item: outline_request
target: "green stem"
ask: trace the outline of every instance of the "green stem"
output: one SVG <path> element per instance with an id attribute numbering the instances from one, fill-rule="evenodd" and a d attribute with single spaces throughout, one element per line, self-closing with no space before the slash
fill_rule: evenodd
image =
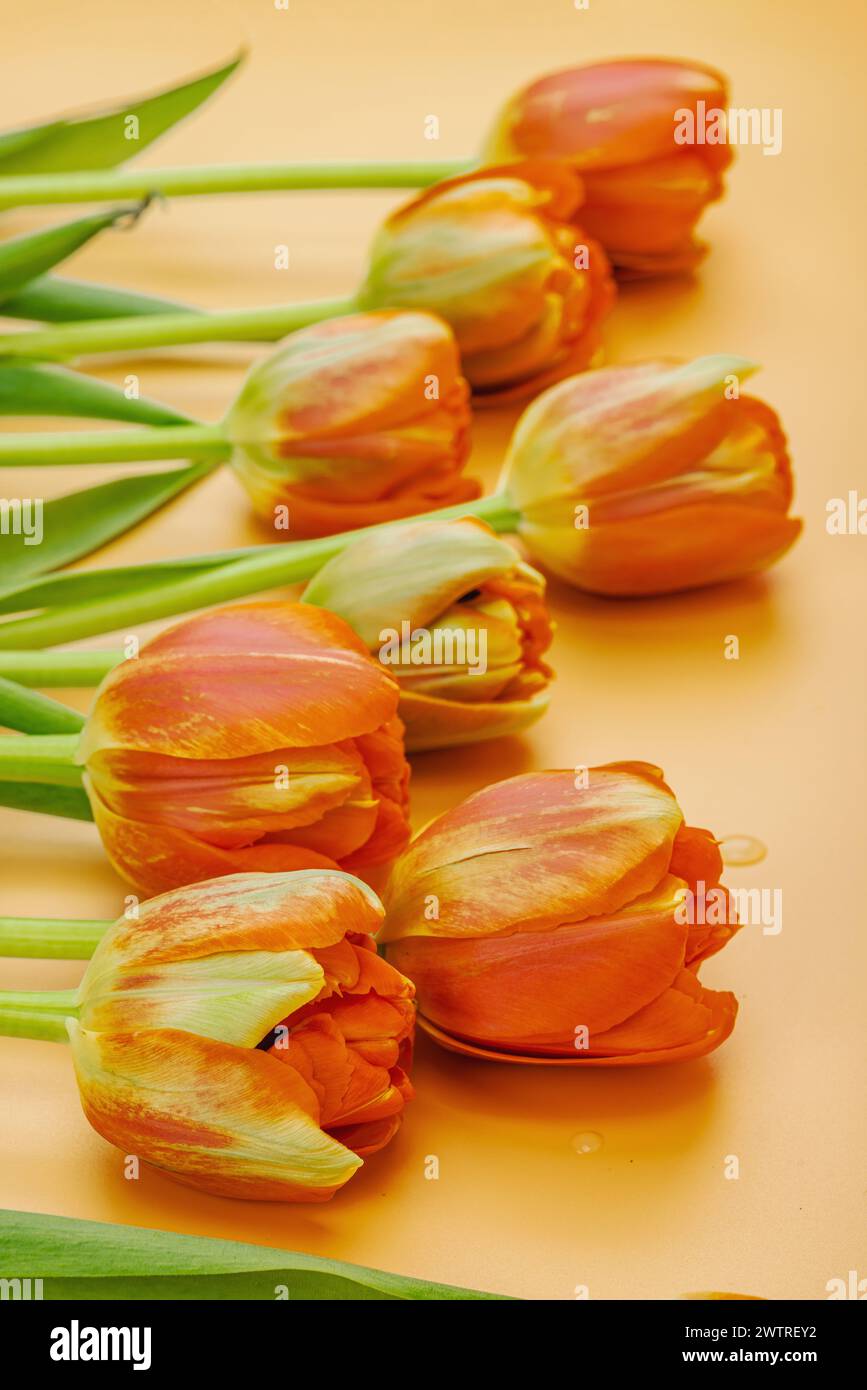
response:
<path id="1" fill-rule="evenodd" d="M 146 427 L 138 429 L 32 432 L 0 435 L 0 466 L 48 466 L 87 463 L 142 461 L 183 458 L 225 460 L 232 451 L 220 425 L 189 424 L 173 426 Z"/>
<path id="2" fill-rule="evenodd" d="M 64 360 L 83 354 L 169 347 L 184 344 L 227 341 L 269 341 L 283 336 L 299 328 L 330 318 L 352 313 L 357 308 L 353 297 L 346 297 L 271 307 L 201 313 L 190 311 L 87 321 L 54 328 L 0 335 L 0 357 L 17 357 Z"/>
<path id="3" fill-rule="evenodd" d="M 55 1041 L 68 1041 L 65 1020 L 77 1014 L 76 992 L 72 990 L 62 991 L 56 990 L 47 992 L 27 991 L 0 991 L 0 1035 Z"/>
<path id="4" fill-rule="evenodd" d="M 82 768 L 74 761 L 79 740 L 79 734 L 15 735 L 0 737 L 0 782 L 35 783 L 78 788 L 82 780 Z"/>
<path id="5" fill-rule="evenodd" d="M 361 537 L 366 537 L 406 522 L 397 521 L 314 540 L 268 545 L 249 557 L 197 573 L 181 581 L 174 579 L 139 592 L 122 593 L 81 604 L 66 606 L 29 618 L 17 619 L 0 625 L 0 650 L 48 646 L 126 628 L 133 624 L 167 617 L 311 578 L 326 562 Z M 427 518 L 446 519 L 475 516 L 485 520 L 495 531 L 514 531 L 521 516 L 506 492 L 429 513 Z"/>
<path id="6" fill-rule="evenodd" d="M 249 192 L 339 189 L 390 189 L 423 187 L 469 171 L 475 161 L 462 159 L 441 161 L 366 161 L 348 162 L 236 164 L 149 169 L 95 170 L 0 178 L 0 208 L 9 207 L 111 200 L 119 197 L 142 198 Z"/>
<path id="7" fill-rule="evenodd" d="M 84 920 L 0 917 L 0 957 L 55 959 L 89 959 L 102 936 L 112 923 L 105 920 Z"/>
<path id="8" fill-rule="evenodd" d="M 84 722 L 80 713 L 36 691 L 28 689 L 23 685 L 0 676 L 0 726 L 28 734 L 69 734 L 80 730 Z"/>
<path id="9" fill-rule="evenodd" d="M 119 650 L 70 652 L 69 651 L 20 651 L 0 652 L 0 682 L 5 678 L 26 687 L 88 688 L 99 684 L 106 674 L 125 658 L 125 653 Z"/>

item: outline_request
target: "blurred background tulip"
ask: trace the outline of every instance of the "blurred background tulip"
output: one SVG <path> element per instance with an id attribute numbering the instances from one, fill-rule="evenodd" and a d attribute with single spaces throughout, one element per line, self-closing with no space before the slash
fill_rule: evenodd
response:
<path id="1" fill-rule="evenodd" d="M 562 382 L 535 400 L 517 424 L 504 467 L 503 484 L 522 516 L 518 529 L 533 557 L 569 583 L 594 593 L 628 596 L 661 594 L 738 578 L 771 565 L 787 551 L 800 533 L 802 522 L 788 515 L 793 493 L 792 471 L 782 428 L 774 410 L 757 399 L 739 394 L 739 382 L 755 368 L 740 358 L 712 355 L 681 365 L 663 362 L 599 369 Z"/>
<path id="2" fill-rule="evenodd" d="M 385 898 L 387 916 L 378 940 L 388 943 L 388 959 L 415 982 L 421 1024 L 447 1047 L 470 1055 L 517 1060 L 615 1066 L 674 1061 L 702 1055 L 719 1046 L 733 1029 L 737 1007 L 733 994 L 706 990 L 697 979 L 700 962 L 724 946 L 735 930 L 724 889 L 725 913 L 690 911 L 685 893 L 703 897 L 718 885 L 723 863 L 711 833 L 685 826 L 680 809 L 660 770 L 644 763 L 621 763 L 586 770 L 535 772 L 489 786 L 438 818 L 419 834 L 395 867 Z"/>
<path id="3" fill-rule="evenodd" d="M 469 448 L 469 388 L 461 375 L 459 351 L 448 325 L 430 313 L 379 311 L 328 320 L 291 334 L 279 349 L 252 370 L 224 425 L 232 449 L 231 462 L 257 511 L 280 535 L 279 507 L 287 508 L 284 539 L 316 537 L 388 521 L 470 500 L 479 495 L 480 485 L 461 476 Z"/>
<path id="4" fill-rule="evenodd" d="M 147 894 L 234 872 L 341 866 L 366 878 L 383 871 L 408 840 L 407 777 L 396 683 L 341 618 L 308 605 L 270 602 L 212 610 L 167 630 L 109 673 L 98 691 L 77 752 L 99 832 L 112 863 L 124 877 Z"/>
<path id="5" fill-rule="evenodd" d="M 483 159 L 492 164 L 524 158 L 553 157 L 562 159 L 580 173 L 586 195 L 581 211 L 582 226 L 602 243 L 616 269 L 633 277 L 689 272 L 702 258 L 705 248 L 693 238 L 693 230 L 705 207 L 723 193 L 722 175 L 732 158 L 729 144 L 677 143 L 674 136 L 686 113 L 728 109 L 728 94 L 725 77 L 703 64 L 656 58 L 633 58 L 592 64 L 543 76 L 513 96 L 500 113 L 483 148 Z"/>
<path id="6" fill-rule="evenodd" d="M 415 521 L 360 539 L 326 564 L 306 588 L 303 599 L 341 615 L 400 684 L 399 713 L 406 727 L 406 746 L 411 751 L 449 746 L 514 733 L 540 717 L 547 705 L 550 670 L 541 659 L 553 636 L 545 602 L 545 579 L 519 558 L 514 549 L 478 520 Z"/>
<path id="7" fill-rule="evenodd" d="M 371 937 L 383 917 L 379 899 L 357 879 L 336 871 L 311 870 L 284 874 L 239 874 L 189 886 L 144 903 L 136 920 L 119 919 L 100 941 L 83 977 L 67 1024 L 85 1116 L 104 1139 L 194 1187 L 219 1196 L 292 1201 L 326 1201 L 396 1130 L 412 1090 L 407 1076 L 414 1021 L 411 984 L 377 954 Z"/>
<path id="8" fill-rule="evenodd" d="M 614 288 L 604 251 L 571 224 L 581 196 L 577 179 L 553 161 L 537 161 L 521 166 L 520 173 L 493 170 L 435 185 L 392 214 L 373 242 L 369 274 L 357 297 L 362 307 L 424 308 L 440 314 L 451 326 L 459 345 L 465 375 L 477 395 L 528 392 L 590 363 L 599 347 L 599 325 L 614 303 Z"/>
<path id="9" fill-rule="evenodd" d="M 584 228 L 601 241 L 622 275 L 643 276 L 686 272 L 699 261 L 705 249 L 693 239 L 693 230 L 706 205 L 722 194 L 722 175 L 731 160 L 731 149 L 717 114 L 728 110 L 727 80 L 713 68 L 699 62 L 653 57 L 635 57 L 602 61 L 543 75 L 514 94 L 500 111 L 480 153 L 485 166 L 555 158 L 582 175 L 586 191 Z M 83 197 L 126 198 L 285 189 L 429 187 L 440 180 L 468 175 L 479 168 L 477 158 L 442 161 L 351 161 L 213 166 L 82 173 L 42 181 L 38 178 L 15 179 L 15 205 L 55 201 L 61 192 L 74 201 Z M 76 285 L 74 298 L 84 306 L 89 295 L 104 314 L 106 290 Z M 114 312 L 143 312 L 148 302 L 138 295 L 135 308 L 116 307 Z M 46 290 L 32 300 L 34 309 L 47 308 Z M 78 318 L 95 317 L 82 306 Z M 151 310 L 160 312 L 160 301 L 152 301 Z"/>

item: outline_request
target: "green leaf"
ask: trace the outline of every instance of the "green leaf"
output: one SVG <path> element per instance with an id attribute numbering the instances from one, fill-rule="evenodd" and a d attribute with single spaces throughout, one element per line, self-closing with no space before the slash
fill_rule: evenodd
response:
<path id="1" fill-rule="evenodd" d="M 115 420 L 160 426 L 193 423 L 188 416 L 147 398 L 129 398 L 121 389 L 78 372 L 55 365 L 12 360 L 0 363 L 0 415 L 43 415 Z"/>
<path id="2" fill-rule="evenodd" d="M 130 217 L 137 210 L 126 207 L 92 215 L 6 240 L 0 244 L 0 311 L 3 300 L 65 259 L 100 232 Z"/>
<path id="3" fill-rule="evenodd" d="M 35 321 L 59 323 L 186 311 L 191 313 L 200 311 L 177 302 L 94 284 L 67 279 L 52 275 L 45 275 L 31 281 L 10 298 L 3 300 L 2 310 L 3 316 Z"/>
<path id="4" fill-rule="evenodd" d="M 192 575 L 260 552 L 261 547 L 250 547 L 234 551 L 218 552 L 211 555 L 186 557 L 134 566 L 123 566 L 57 574 L 45 579 L 9 585 L 0 590 L 0 614 L 29 613 L 49 607 L 62 607 L 74 606 L 121 592 L 134 593 L 150 588 L 159 588 L 174 580 L 184 580 Z"/>
<path id="5" fill-rule="evenodd" d="M 138 154 L 205 101 L 238 67 L 243 58 L 242 53 L 229 63 L 182 84 L 164 89 L 152 95 L 76 116 L 59 118 L 34 126 L 0 134 L 0 175 L 30 174 L 111 168 Z M 129 138 L 129 117 L 137 118 L 138 138 Z"/>
<path id="6" fill-rule="evenodd" d="M 55 786 L 45 784 L 0 782 L 0 806 L 92 822 L 93 815 L 86 793 L 82 788 Z"/>
<path id="7" fill-rule="evenodd" d="M 274 1301 L 285 1288 L 291 1300 L 337 1301 L 504 1301 L 507 1297 L 402 1276 L 339 1261 L 240 1242 L 176 1234 L 163 1231 L 6 1210 L 0 1212 L 0 1267 L 5 1278 L 43 1279 L 43 1299 L 179 1300 L 219 1300 Z"/>
<path id="8" fill-rule="evenodd" d="M 5 583 L 18 582 L 44 574 L 92 552 L 137 524 L 167 503 L 179 493 L 208 474 L 215 466 L 206 461 L 171 470 L 124 477 L 44 502 L 42 510 L 42 542 L 28 545 L 25 534 L 0 534 L 0 575 Z"/>
<path id="9" fill-rule="evenodd" d="M 75 733 L 83 727 L 84 720 L 80 713 L 59 702 L 36 691 L 28 689 L 11 680 L 0 677 L 0 726 L 7 729 L 32 734 Z"/>

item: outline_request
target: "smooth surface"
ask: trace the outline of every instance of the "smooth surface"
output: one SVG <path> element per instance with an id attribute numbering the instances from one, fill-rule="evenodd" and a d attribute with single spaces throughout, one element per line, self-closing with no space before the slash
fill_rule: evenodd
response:
<path id="1" fill-rule="evenodd" d="M 727 871 L 731 885 L 783 889 L 783 933 L 772 937 L 750 927 L 702 972 L 706 983 L 736 991 L 742 1012 L 731 1041 L 707 1061 L 617 1074 L 473 1063 L 420 1040 L 416 1099 L 399 1138 L 326 1207 L 253 1206 L 200 1196 L 151 1171 L 125 1182 L 121 1157 L 86 1126 L 64 1046 L 1 1041 L 0 1205 L 247 1240 L 334 1256 L 412 1275 L 537 1298 L 672 1297 L 698 1288 L 821 1300 L 828 1280 L 866 1269 L 864 1234 L 865 569 L 867 538 L 826 535 L 825 502 L 864 484 L 862 15 L 854 0 L 708 3 L 595 0 L 583 11 L 567 0 L 366 0 L 290 0 L 286 12 L 263 0 L 233 7 L 194 0 L 138 6 L 51 0 L 27 11 L 2 0 L 7 53 L 0 126 L 17 125 L 67 106 L 127 95 L 204 67 L 247 37 L 254 51 L 245 71 L 208 108 L 143 156 L 153 165 L 207 160 L 456 156 L 473 151 L 497 105 L 512 88 L 553 67 L 615 54 L 653 52 L 704 58 L 730 73 L 737 104 L 783 108 L 783 154 L 768 159 L 755 147 L 738 151 L 726 198 L 702 224 L 714 248 L 698 279 L 625 291 L 606 334 L 609 361 L 730 350 L 765 364 L 753 387 L 780 410 L 792 442 L 805 538 L 768 579 L 662 601 L 607 602 L 582 598 L 554 583 L 556 690 L 549 715 L 528 737 L 414 759 L 414 818 L 418 825 L 486 782 L 527 769 L 639 757 L 663 765 L 689 820 L 724 835 L 755 835 L 769 848 L 763 863 Z M 191 199 L 151 210 L 135 234 L 111 233 L 75 259 L 74 274 L 217 307 L 342 294 L 360 277 L 371 232 L 400 195 L 336 193 Z M 120 912 L 126 890 L 104 861 L 93 827 L 0 810 L 4 914 L 102 917 Z M 98 559 L 100 564 L 249 544 L 261 538 L 235 480 L 224 471 Z M 104 363 L 99 373 L 116 384 L 137 371 L 142 391 L 210 421 L 223 414 L 253 348 Z M 71 987 L 82 971 L 76 963 L 0 962 L 3 988 Z M 51 495 L 110 475 L 107 468 L 3 476 L 7 495 Z M 516 411 L 481 415 L 472 466 L 491 482 Z M 57 218 L 54 210 L 4 216 L 4 236 Z M 290 246 L 290 271 L 273 270 L 276 245 Z M 429 113 L 440 115 L 440 142 L 422 138 Z M 724 638 L 740 637 L 740 661 L 723 660 Z M 740 1178 L 725 1179 L 727 1155 L 740 1158 Z M 439 1159 L 439 1179 L 425 1178 L 429 1155 Z"/>

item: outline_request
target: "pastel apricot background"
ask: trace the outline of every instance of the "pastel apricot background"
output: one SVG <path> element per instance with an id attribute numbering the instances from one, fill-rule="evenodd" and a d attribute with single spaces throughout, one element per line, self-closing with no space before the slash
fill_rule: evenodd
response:
<path id="1" fill-rule="evenodd" d="M 783 108 L 783 151 L 776 159 L 742 148 L 728 177 L 729 194 L 701 222 L 713 249 L 696 282 L 637 285 L 625 291 L 605 333 L 610 360 L 732 351 L 765 364 L 754 388 L 780 411 L 790 436 L 806 533 L 792 554 L 766 578 L 663 600 L 627 603 L 588 599 L 553 583 L 555 684 L 550 712 L 522 738 L 414 758 L 415 825 L 492 780 L 534 768 L 647 758 L 663 766 L 691 822 L 759 838 L 770 848 L 764 863 L 726 872 L 731 886 L 783 888 L 784 928 L 777 938 L 747 927 L 702 977 L 710 988 L 733 988 L 742 1003 L 737 1030 L 714 1057 L 677 1067 L 610 1074 L 485 1065 L 451 1056 L 422 1040 L 415 1074 L 418 1096 L 399 1137 L 326 1208 L 256 1208 L 191 1192 L 152 1172 L 125 1183 L 119 1157 L 82 1119 L 68 1052 L 55 1044 L 2 1040 L 0 1202 L 7 1206 L 258 1241 L 530 1297 L 570 1299 L 581 1284 L 595 1297 L 669 1297 L 695 1288 L 731 1289 L 774 1297 L 824 1298 L 826 1281 L 864 1267 L 863 1092 L 864 853 L 865 537 L 828 537 L 824 503 L 864 483 L 862 115 L 864 18 L 854 0 L 732 0 L 721 6 L 682 0 L 591 0 L 586 12 L 566 0 L 327 0 L 222 4 L 153 0 L 146 6 L 84 0 L 73 11 L 57 0 L 27 10 L 2 0 L 8 62 L 0 102 L 0 123 L 8 127 L 65 107 L 143 90 L 215 61 L 246 37 L 254 48 L 245 72 L 205 111 L 143 158 L 153 164 L 214 160 L 458 156 L 476 149 L 496 108 L 512 88 L 553 67 L 623 53 L 657 52 L 709 60 L 731 75 L 735 103 Z M 77 259 L 73 273 L 218 307 L 343 293 L 359 279 L 374 226 L 401 196 L 334 194 L 188 200 L 153 209 L 134 235 L 108 235 Z M 126 890 L 107 864 L 92 827 L 0 812 L 4 912 L 115 917 Z M 99 559 L 104 564 L 250 543 L 262 538 L 227 470 Z M 100 374 L 117 383 L 135 369 L 144 392 L 212 420 L 222 413 L 252 352 L 240 348 L 104 365 Z M 469 470 L 492 482 L 516 410 L 483 413 Z M 72 986 L 78 965 L 1 962 L 4 988 Z M 7 476 L 6 490 L 45 497 L 109 475 L 96 469 Z M 8 217 L 8 233 L 56 219 L 53 211 Z M 290 271 L 273 270 L 275 245 L 290 245 Z M 423 140 L 424 118 L 440 116 L 440 142 Z M 740 661 L 722 659 L 726 635 L 740 637 Z M 722 1176 L 728 1154 L 740 1157 L 739 1181 Z M 427 1155 L 439 1158 L 439 1180 L 424 1178 Z"/>

